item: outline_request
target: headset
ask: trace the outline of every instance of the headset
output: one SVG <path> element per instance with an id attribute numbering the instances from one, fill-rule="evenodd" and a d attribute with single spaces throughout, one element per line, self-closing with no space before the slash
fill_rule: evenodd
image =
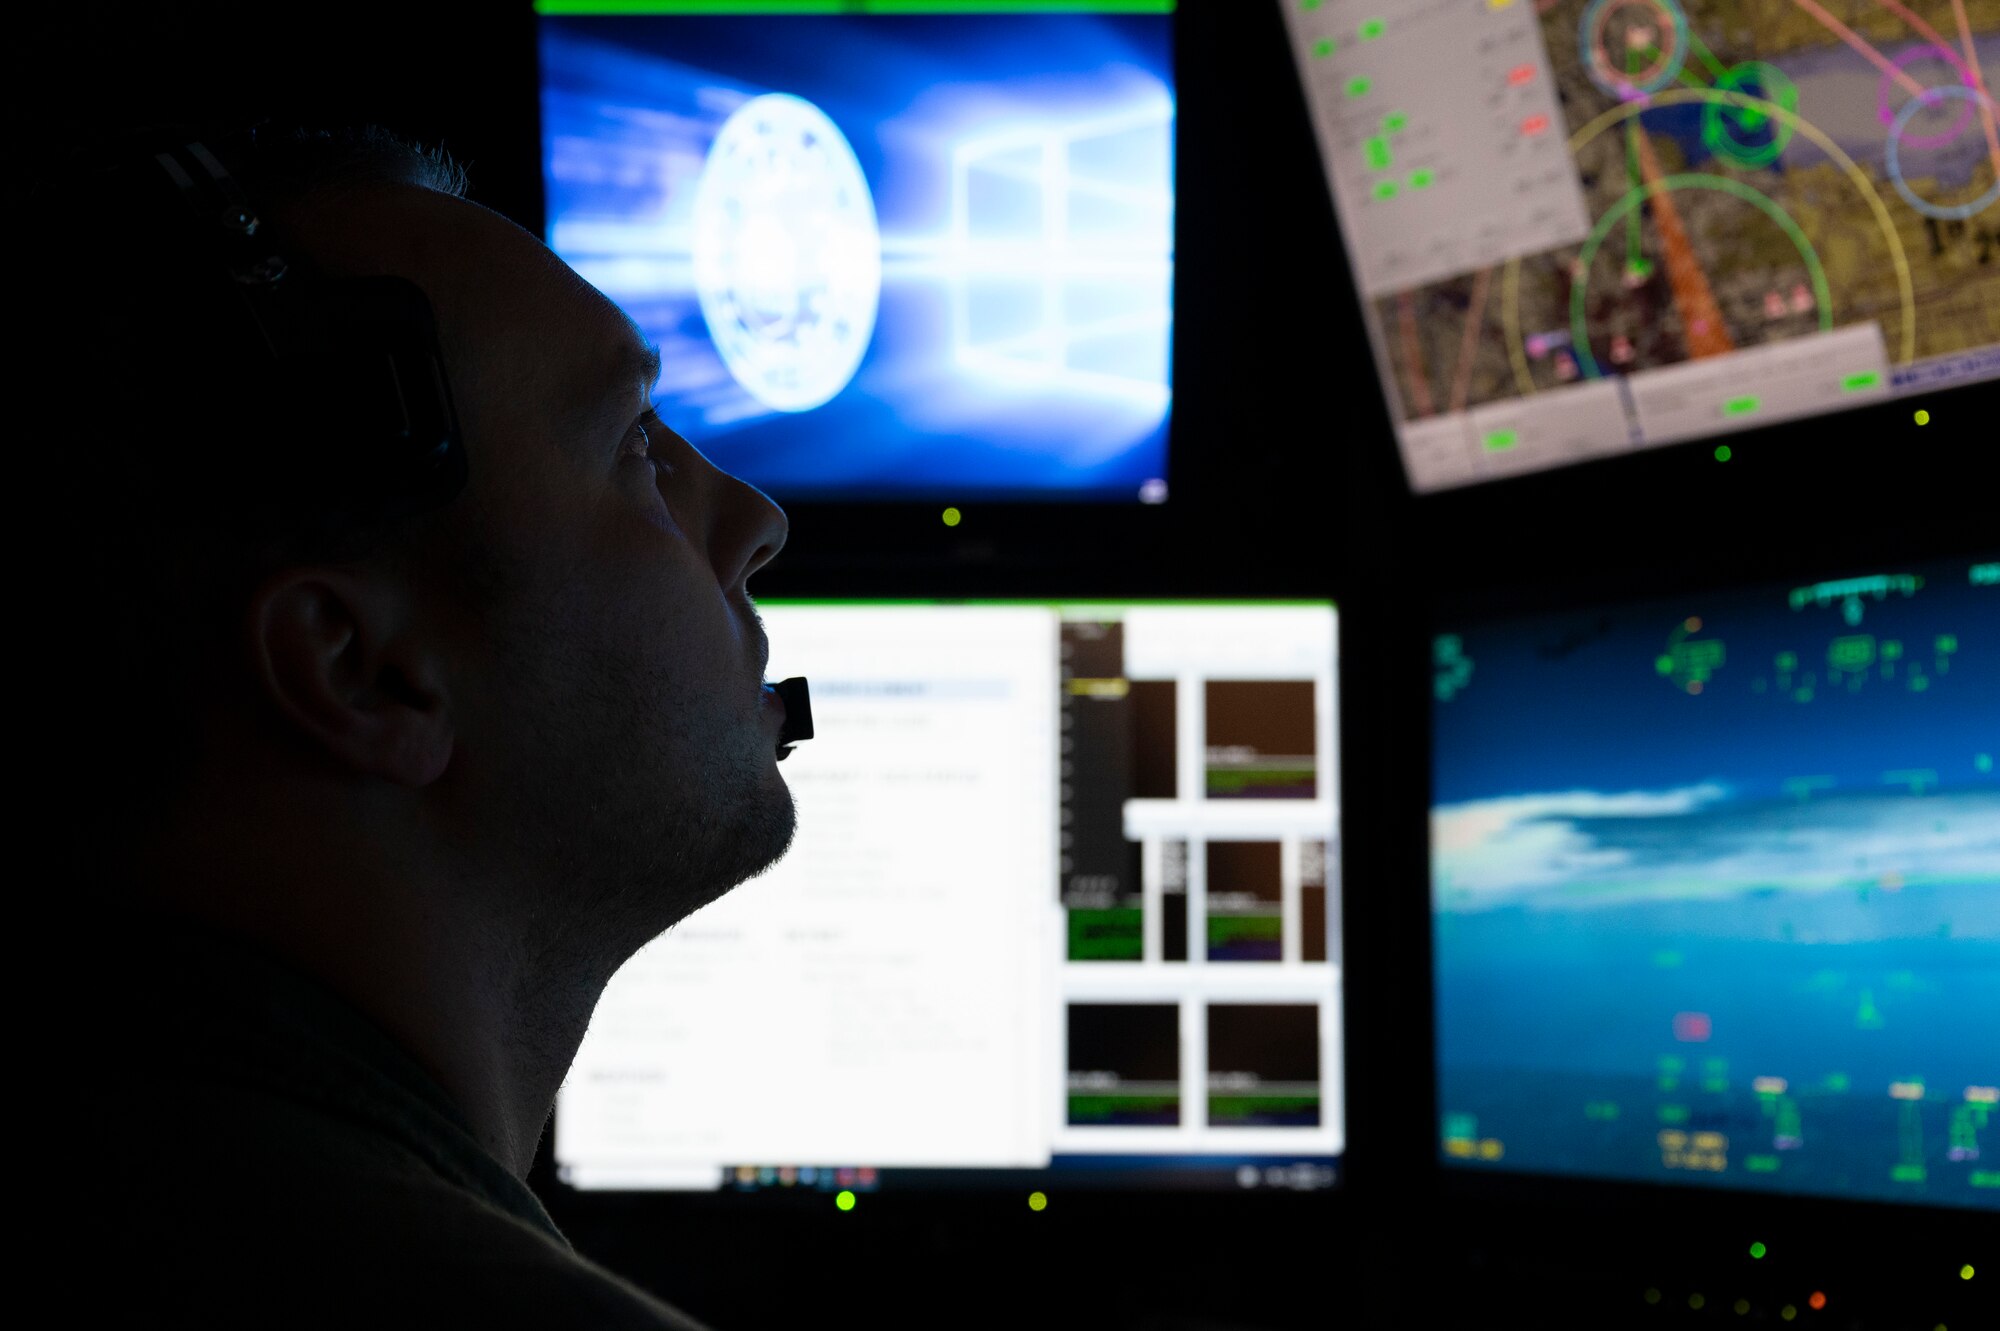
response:
<path id="1" fill-rule="evenodd" d="M 397 276 L 328 277 L 281 253 L 245 189 L 205 141 L 190 139 L 150 153 L 153 182 L 163 178 L 182 205 L 195 244 L 208 250 L 246 318 L 251 341 L 261 349 L 263 380 L 274 402 L 311 402 L 311 412 L 286 414 L 285 445 L 230 464 L 251 474 L 234 477 L 252 518 L 279 527 L 393 520 L 441 507 L 463 491 L 468 474 L 465 446 L 444 365 L 430 301 L 415 283 Z"/>
<path id="2" fill-rule="evenodd" d="M 150 160 L 183 204 L 199 243 L 211 248 L 267 359 L 271 391 L 281 399 L 314 402 L 314 411 L 293 423 L 284 456 L 269 467 L 249 502 L 262 519 L 282 525 L 392 520 L 442 507 L 463 491 L 468 478 L 466 451 L 429 300 L 415 283 L 397 276 L 335 277 L 320 275 L 280 253 L 246 191 L 205 141 L 189 139 L 151 153 Z M 807 682 L 800 676 L 771 685 L 786 709 L 774 752 L 780 762 L 814 733 Z"/>

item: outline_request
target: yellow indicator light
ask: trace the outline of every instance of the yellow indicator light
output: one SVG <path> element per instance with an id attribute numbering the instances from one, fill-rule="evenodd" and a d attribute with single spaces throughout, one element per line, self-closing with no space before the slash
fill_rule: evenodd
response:
<path id="1" fill-rule="evenodd" d="M 1028 1200 L 1028 1206 L 1032 1211 L 1039 1212 L 1045 1210 L 1048 1203 L 1045 1194 L 1039 1191 L 1030 1193 Z"/>
<path id="2" fill-rule="evenodd" d="M 836 1205 L 840 1211 L 850 1211 L 855 1207 L 856 1201 L 855 1194 L 850 1190 L 841 1190 L 836 1197 Z"/>
<path id="3" fill-rule="evenodd" d="M 1974 1278 L 1975 1272 L 1975 1268 L 1970 1264 L 1965 1264 L 1960 1269 L 1959 1274 L 1961 1279 L 1969 1281 Z"/>
<path id="4" fill-rule="evenodd" d="M 1751 1306 L 1749 1300 L 1740 1297 L 1733 1305 L 1734 1310 L 1737 1315 L 1743 1316 L 1748 1314 Z"/>
<path id="5" fill-rule="evenodd" d="M 1795 1306 L 1791 1305 L 1785 1305 L 1781 1310 L 1780 1315 L 1782 1320 L 1789 1322 L 1795 1319 L 1797 1315 L 1797 1310 Z"/>
<path id="6" fill-rule="evenodd" d="M 948 507 L 943 511 L 942 520 L 947 527 L 956 527 L 962 520 L 961 511 L 955 507 Z"/>
<path id="7" fill-rule="evenodd" d="M 1705 1306 L 1705 1299 L 1703 1295 L 1698 1292 L 1689 1295 L 1688 1304 L 1691 1309 L 1699 1310 Z"/>
<path id="8" fill-rule="evenodd" d="M 1917 425 L 1922 426 L 1926 425 L 1930 422 L 1931 416 L 1927 409 L 1919 409 L 1914 412 L 1914 420 Z"/>
<path id="9" fill-rule="evenodd" d="M 1644 1301 L 1650 1304 L 1658 1304 L 1662 1296 L 1660 1291 L 1656 1288 L 1649 1288 L 1643 1293 Z"/>

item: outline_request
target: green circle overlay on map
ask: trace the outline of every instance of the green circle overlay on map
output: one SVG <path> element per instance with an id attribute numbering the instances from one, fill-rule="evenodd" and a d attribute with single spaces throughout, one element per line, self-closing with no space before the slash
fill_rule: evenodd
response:
<path id="1" fill-rule="evenodd" d="M 1701 118 L 1702 141 L 1717 155 L 1744 167 L 1759 168 L 1772 164 L 1790 143 L 1794 131 L 1789 121 L 1752 106 L 1730 106 L 1714 101 L 1704 103 Z M 1775 104 L 1786 113 L 1796 113 L 1800 93 L 1794 81 L 1780 69 L 1763 61 L 1751 60 L 1730 67 L 1717 78 L 1715 86 L 1720 91 L 1743 93 L 1746 82 L 1761 90 L 1761 100 Z M 1753 133 L 1762 129 L 1770 124 L 1772 137 L 1768 143 L 1747 145 L 1737 139 L 1732 128 Z"/>
<path id="2" fill-rule="evenodd" d="M 1665 177 L 1654 184 L 1637 186 L 1628 191 L 1599 218 L 1579 253 L 1571 289 L 1572 346 L 1585 377 L 1600 378 L 1603 374 L 1590 349 L 1585 304 L 1590 266 L 1613 227 L 1655 191 L 1669 192 L 1680 189 L 1714 189 L 1751 203 L 1773 220 L 1794 243 L 1807 267 L 1817 303 L 1821 332 L 1832 331 L 1831 296 L 1824 269 L 1811 243 L 1794 219 L 1766 195 L 1737 180 L 1712 174 L 1690 173 Z"/>

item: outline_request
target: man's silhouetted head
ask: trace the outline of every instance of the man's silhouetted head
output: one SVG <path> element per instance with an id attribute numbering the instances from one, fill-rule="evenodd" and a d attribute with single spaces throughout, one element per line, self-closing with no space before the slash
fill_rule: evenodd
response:
<path id="1" fill-rule="evenodd" d="M 446 161 L 373 133 L 266 137 L 235 164 L 287 248 L 327 275 L 399 274 L 429 295 L 470 461 L 467 489 L 436 512 L 360 530 L 245 535 L 228 530 L 229 485 L 188 500 L 169 482 L 199 449 L 285 450 L 289 414 L 256 424 L 251 440 L 214 438 L 206 380 L 185 378 L 223 325 L 162 298 L 192 279 L 142 277 L 133 265 L 173 263 L 171 248 L 142 244 L 84 261 L 120 234 L 101 215 L 62 244 L 58 277 L 35 282 L 33 317 L 55 332 L 32 353 L 29 374 L 75 395 L 74 474 L 76 630 L 57 659 L 91 684 L 78 701 L 69 777 L 91 809 L 83 887 L 118 909 L 161 906 L 254 938 L 330 981 L 421 1051 L 458 1096 L 521 1100 L 493 1147 L 521 1169 L 540 1125 L 532 1101 L 557 1082 L 609 974 L 648 939 L 778 859 L 793 833 L 793 806 L 773 756 L 777 722 L 761 690 L 766 644 L 745 584 L 785 543 L 786 518 L 764 494 L 719 470 L 649 412 L 656 366 L 635 324 L 524 229 L 461 196 Z M 535 1095 L 475 1085 L 523 1056 L 512 1048 L 460 1056 L 431 1050 L 484 1019 L 489 1043 L 526 1045 Z"/>

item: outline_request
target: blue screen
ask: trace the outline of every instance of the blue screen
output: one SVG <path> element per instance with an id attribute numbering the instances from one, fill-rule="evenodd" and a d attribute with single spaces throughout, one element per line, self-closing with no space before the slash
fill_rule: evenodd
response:
<path id="1" fill-rule="evenodd" d="M 1464 626 L 1435 640 L 1432 866 L 1441 1150 L 1451 1165 L 2000 1209 L 2000 705 L 2000 563 L 1961 560 Z"/>
<path id="2" fill-rule="evenodd" d="M 596 17 L 545 17 L 539 22 L 548 244 L 630 315 L 664 353 L 655 399 L 662 417 L 726 469 L 783 499 L 1164 501 L 1170 404 L 1174 105 L 1169 14 L 1022 13 Z"/>

